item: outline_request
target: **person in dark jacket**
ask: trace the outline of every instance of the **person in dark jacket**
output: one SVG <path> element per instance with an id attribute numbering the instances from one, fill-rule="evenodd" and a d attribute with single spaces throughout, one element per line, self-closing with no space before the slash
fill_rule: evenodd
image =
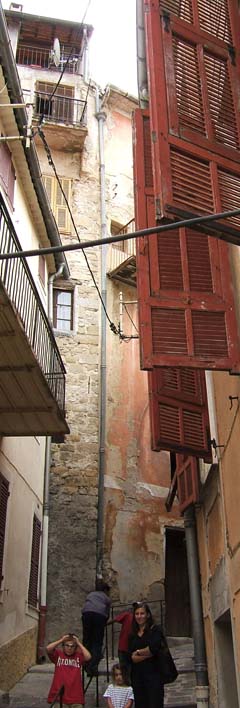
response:
<path id="1" fill-rule="evenodd" d="M 89 676 L 96 675 L 97 673 L 99 662 L 102 656 L 102 651 L 104 636 L 104 630 L 110 613 L 111 601 L 109 597 L 110 586 L 106 583 L 102 581 L 98 581 L 96 589 L 87 595 L 82 611 L 83 641 L 84 646 L 88 649 L 91 654 L 91 659 L 86 666 L 86 671 Z"/>
<path id="2" fill-rule="evenodd" d="M 131 659 L 131 683 L 133 688 L 135 704 L 135 708 L 163 708 L 164 702 L 164 687 L 159 667 L 158 654 L 161 647 L 162 637 L 162 632 L 160 627 L 154 624 L 152 615 L 149 607 L 144 601 L 135 605 L 132 627 L 132 632 L 129 638 L 129 651 Z"/>

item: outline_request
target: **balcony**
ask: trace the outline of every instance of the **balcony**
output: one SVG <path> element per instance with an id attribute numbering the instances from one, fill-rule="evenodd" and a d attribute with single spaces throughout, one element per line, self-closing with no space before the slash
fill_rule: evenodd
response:
<path id="1" fill-rule="evenodd" d="M 0 434 L 7 436 L 52 435 L 69 432 L 65 417 L 65 369 L 51 328 L 28 266 L 25 259 L 0 260 Z M 1 254 L 13 253 L 21 249 L 15 230 L 0 194 L 0 242 Z"/>
<path id="2" fill-rule="evenodd" d="M 50 146 L 59 150 L 67 151 L 81 149 L 87 133 L 86 121 L 87 107 L 87 101 L 74 98 L 62 95 L 53 95 L 49 92 L 41 91 L 36 91 L 34 97 L 34 103 L 33 122 L 38 124 L 40 120 L 44 127 L 44 132 Z"/>
<path id="3" fill-rule="evenodd" d="M 79 50 L 72 48 L 73 47 L 61 50 L 60 64 L 56 67 L 51 58 L 51 54 L 49 48 L 41 48 L 36 46 L 22 45 L 18 45 L 16 60 L 17 64 L 24 66 L 28 66 L 34 69 L 46 69 L 52 72 L 61 72 L 65 66 L 65 73 L 70 73 L 72 74 L 79 73 L 81 59 L 79 59 Z"/>
<path id="4" fill-rule="evenodd" d="M 128 285 L 136 287 L 136 244 L 135 239 L 130 239 L 111 244 L 108 249 L 107 264 L 107 272 L 109 277 L 120 281 Z M 119 235 L 133 232 L 135 228 L 135 223 L 133 219 L 120 230 L 112 232 L 112 235 Z"/>

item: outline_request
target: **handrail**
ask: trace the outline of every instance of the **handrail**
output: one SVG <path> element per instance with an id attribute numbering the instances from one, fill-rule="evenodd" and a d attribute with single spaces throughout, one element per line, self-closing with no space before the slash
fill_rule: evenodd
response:
<path id="1" fill-rule="evenodd" d="M 56 695 L 53 702 L 50 704 L 50 708 L 52 708 L 57 704 L 55 703 L 59 702 L 60 708 L 62 708 L 63 704 L 64 686 L 65 685 L 62 685 Z M 60 699 L 59 701 L 57 700 Z"/>
<path id="2" fill-rule="evenodd" d="M 22 323 L 26 335 L 53 396 L 56 400 L 62 413 L 65 414 L 65 368 L 43 305 L 37 290 L 30 270 L 25 258 L 2 260 L 0 264 L 0 279 L 5 288 L 7 294 L 14 306 Z M 1 194 L 0 195 L 0 251 L 2 255 L 22 251 L 21 245 Z"/>
<path id="3" fill-rule="evenodd" d="M 160 623 L 165 633 L 165 601 L 160 599 L 155 601 L 146 601 L 155 619 Z M 116 603 L 111 606 L 111 620 L 113 620 L 116 615 L 122 612 L 131 610 L 134 600 L 127 603 Z M 116 647 L 116 638 L 120 632 L 116 627 L 115 623 L 112 624 L 107 628 L 110 629 L 111 637 L 111 657 L 113 660 L 116 655 L 115 653 Z M 145 602 L 145 600 L 142 601 Z"/>

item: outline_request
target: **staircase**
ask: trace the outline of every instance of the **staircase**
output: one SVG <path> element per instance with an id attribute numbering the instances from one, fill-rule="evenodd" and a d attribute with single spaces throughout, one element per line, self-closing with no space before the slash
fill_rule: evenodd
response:
<path id="1" fill-rule="evenodd" d="M 194 652 L 192 639 L 184 638 L 168 638 L 169 647 L 177 667 L 179 674 L 177 679 L 173 684 L 165 685 L 165 697 L 164 706 L 167 708 L 196 708 L 195 688 L 196 684 L 194 665 Z"/>

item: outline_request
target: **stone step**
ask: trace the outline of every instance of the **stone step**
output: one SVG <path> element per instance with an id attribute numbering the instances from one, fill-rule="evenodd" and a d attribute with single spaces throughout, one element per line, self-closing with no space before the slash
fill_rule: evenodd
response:
<path id="1" fill-rule="evenodd" d="M 195 702 L 182 702 L 181 700 L 177 702 L 166 702 L 166 700 L 165 699 L 164 704 L 165 708 L 197 708 L 197 703 Z"/>

